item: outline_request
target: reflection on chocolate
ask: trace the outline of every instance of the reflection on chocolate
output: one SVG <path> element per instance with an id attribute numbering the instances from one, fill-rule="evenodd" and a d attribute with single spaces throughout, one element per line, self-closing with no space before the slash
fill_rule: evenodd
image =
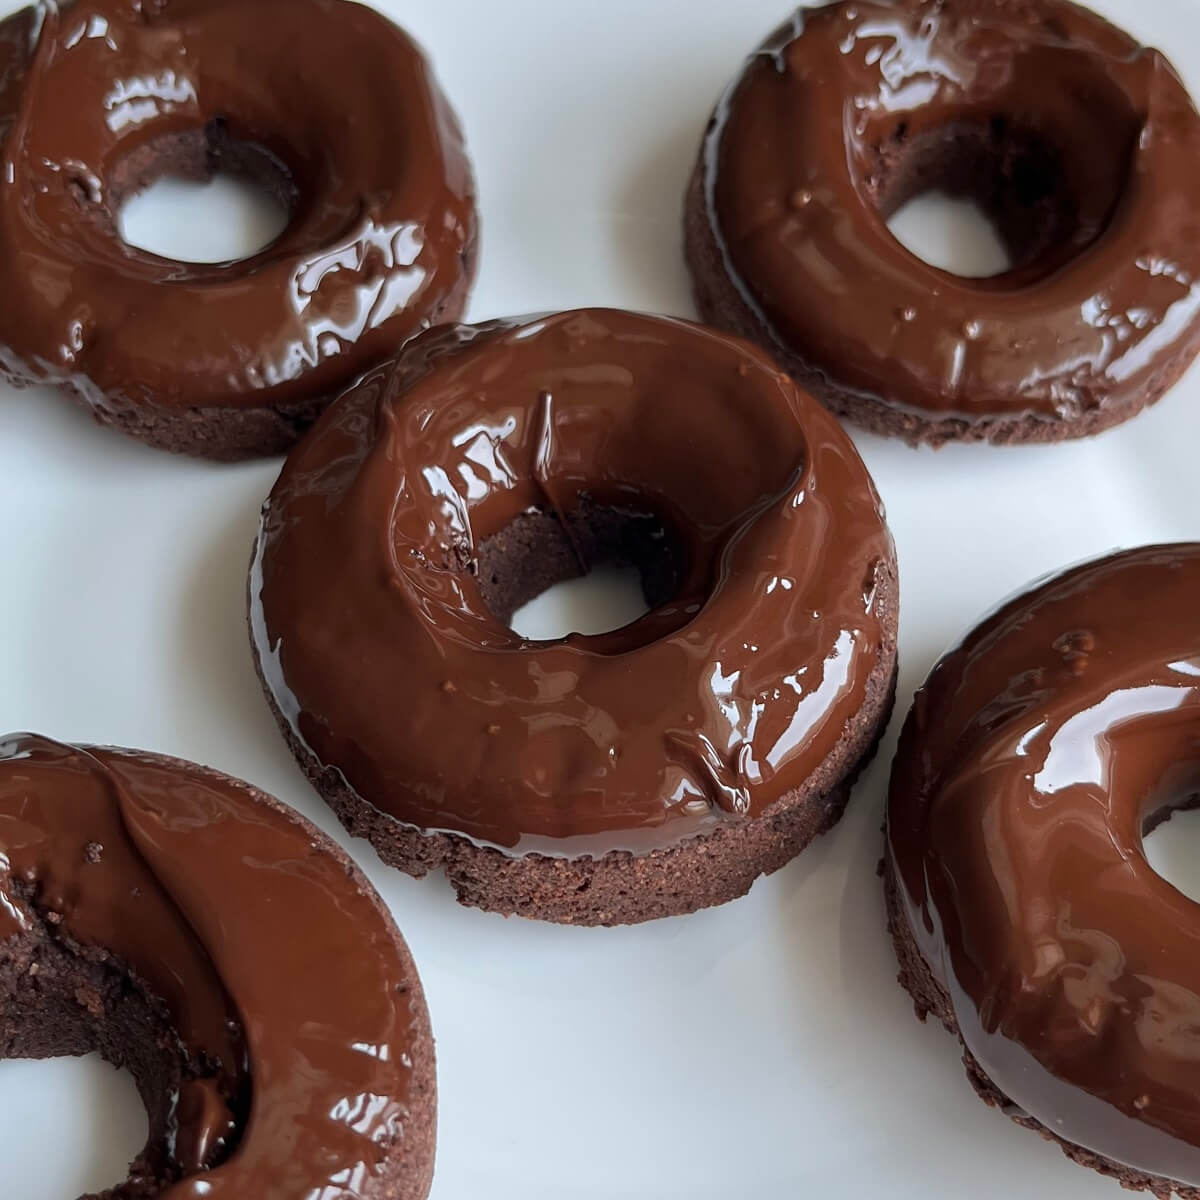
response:
<path id="1" fill-rule="evenodd" d="M 1001 1093 L 1051 1132 L 1123 1166 L 1200 1187 L 1200 908 L 1154 872 L 1142 851 L 1144 829 L 1200 797 L 1200 544 L 1140 549 L 1070 571 L 1004 607 L 942 660 L 917 698 L 895 762 L 889 809 L 889 855 L 909 929 L 933 976 L 948 994 L 966 1046 Z"/>
<path id="2" fill-rule="evenodd" d="M 283 451 L 335 392 L 424 326 L 460 315 L 473 266 L 476 221 L 472 180 L 459 129 L 422 55 L 404 33 L 369 7 L 333 0 L 77 0 L 25 9 L 0 24 L 0 368 L 15 381 L 63 383 L 106 419 L 156 444 L 222 457 Z M 289 227 L 275 243 L 243 263 L 212 265 L 169 261 L 123 243 L 115 220 L 124 197 L 166 172 L 206 178 L 219 169 L 247 175 L 279 196 L 292 212 Z M 217 424 L 196 429 L 197 411 Z"/>
<path id="3" fill-rule="evenodd" d="M 395 930 L 365 881 L 315 829 L 236 782 L 201 768 L 127 751 L 64 746 L 29 734 L 0 741 L 0 994 L 22 995 L 10 975 L 23 947 L 49 941 L 81 962 L 111 961 L 130 979 L 124 987 L 165 1006 L 166 1027 L 179 1042 L 156 1051 L 184 1062 L 178 1092 L 164 1103 L 165 1121 L 151 1114 L 164 1147 L 147 1151 L 167 1181 L 189 1176 L 162 1193 L 171 1200 L 407 1195 L 371 1182 L 407 1134 L 411 1077 L 433 1069 L 412 1057 L 429 1051 L 424 1005 Z M 33 1010 L 52 989 L 51 971 L 43 970 L 44 993 L 33 993 L 26 1014 L 6 1006 L 1 1022 L 27 1053 L 81 1052 L 78 1044 L 53 1045 L 65 1019 Z M 103 1002 L 78 989 L 81 1019 L 104 1020 Z M 140 1036 L 151 1045 L 157 1031 L 147 1027 Z M 49 1043 L 34 1025 L 51 1030 Z"/>
<path id="4" fill-rule="evenodd" d="M 894 550 L 873 485 L 853 446 L 829 416 L 766 358 L 743 343 L 683 322 L 602 310 L 431 331 L 340 399 L 288 462 L 266 508 L 251 585 L 253 633 L 261 670 L 279 711 L 319 764 L 337 771 L 362 798 L 411 827 L 456 833 L 506 851 L 574 855 L 624 849 L 642 854 L 762 813 L 821 766 L 862 709 L 869 677 L 889 675 L 892 635 L 881 627 L 879 588 L 894 596 Z M 533 525 L 560 530 L 557 577 L 578 573 L 597 558 L 625 557 L 641 567 L 651 613 L 621 631 L 534 643 L 507 628 L 507 615 L 528 597 L 504 578 L 493 538 L 518 555 Z"/>
<path id="5" fill-rule="evenodd" d="M 1171 65 L 1094 14 L 1062 0 L 1001 4 L 993 0 L 850 0 L 819 9 L 801 10 L 756 53 L 722 103 L 705 144 L 696 183 L 708 207 L 688 233 L 705 315 L 771 344 L 839 410 L 888 431 L 921 435 L 922 422 L 1026 422 L 1020 437 L 1046 436 L 1047 425 L 1082 433 L 1127 416 L 1163 390 L 1200 347 L 1200 183 L 1192 165 L 1200 156 L 1200 118 Z M 932 189 L 973 197 L 991 215 L 1015 262 L 1011 271 L 991 279 L 963 279 L 923 263 L 891 237 L 886 222 L 909 198 Z M 701 241 L 715 239 L 735 302 L 718 300 Z M 961 428 L 938 436 L 980 436 Z"/>

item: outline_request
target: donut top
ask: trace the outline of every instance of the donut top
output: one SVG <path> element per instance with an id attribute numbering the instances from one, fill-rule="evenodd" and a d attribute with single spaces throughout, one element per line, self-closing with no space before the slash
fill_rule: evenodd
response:
<path id="1" fill-rule="evenodd" d="M 402 1131 L 409 1088 L 411 1012 L 392 933 L 374 899 L 341 860 L 313 843 L 311 830 L 214 773 L 125 752 L 68 747 L 28 734 L 0 741 L 0 941 L 41 924 L 83 946 L 101 948 L 114 956 L 166 1006 L 193 1075 L 176 1100 L 172 1151 L 177 1167 L 189 1176 L 163 1194 L 171 1200 L 354 1196 Z"/>
<path id="2" fill-rule="evenodd" d="M 112 393 L 184 407 L 294 401 L 337 389 L 422 326 L 419 311 L 456 286 L 465 274 L 462 255 L 474 238 L 473 183 L 456 123 L 419 51 L 402 31 L 369 7 L 337 0 L 76 0 L 30 6 L 0 24 L 0 335 L 0 364 L 20 380 L 70 381 L 97 407 Z M 206 174 L 215 166 L 253 177 L 290 208 L 290 224 L 278 240 L 251 258 L 231 264 L 190 264 L 162 258 L 124 243 L 116 220 L 123 198 L 163 173 Z"/>
<path id="3" fill-rule="evenodd" d="M 1200 194 L 1191 165 L 1200 155 L 1200 116 L 1168 62 L 1084 8 L 1058 0 L 899 0 L 895 4 L 850 0 L 819 9 L 802 9 L 754 56 L 719 108 L 704 150 L 710 222 L 745 299 L 782 346 L 846 389 L 922 415 L 977 420 L 1007 415 L 1076 419 L 1111 397 L 1139 394 L 1195 331 L 1200 317 Z M 994 218 L 1015 262 L 1012 271 L 990 279 L 965 279 L 924 263 L 895 240 L 885 223 L 910 197 L 935 188 L 975 197 Z"/>
<path id="4" fill-rule="evenodd" d="M 647 851 L 762 812 L 820 765 L 852 723 L 883 652 L 879 584 L 894 568 L 894 550 L 871 479 L 848 438 L 827 414 L 759 352 L 734 339 L 679 321 L 588 309 L 542 318 L 429 332 L 339 400 L 311 437 L 291 455 L 266 507 L 251 585 L 253 631 L 264 679 L 295 736 L 321 764 L 337 768 L 359 796 L 406 823 L 518 852 Z M 491 539 L 524 513 L 550 513 L 580 549 L 594 511 L 649 527 L 651 569 L 666 562 L 671 579 L 647 616 L 616 632 L 541 642 L 523 639 L 488 607 L 478 567 Z"/>
<path id="5" fill-rule="evenodd" d="M 1200 544 L 1141 549 L 1076 569 L 1003 608 L 941 662 L 919 695 L 902 739 L 890 796 L 889 846 L 913 932 L 924 956 L 949 992 L 966 1045 L 1005 1095 L 1056 1135 L 1133 1168 L 1200 1186 L 1200 907 L 1156 874 L 1143 854 L 1143 832 L 1200 796 Z"/>

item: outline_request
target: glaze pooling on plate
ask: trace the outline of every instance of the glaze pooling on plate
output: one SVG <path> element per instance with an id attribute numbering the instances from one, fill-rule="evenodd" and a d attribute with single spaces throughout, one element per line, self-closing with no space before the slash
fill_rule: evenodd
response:
<path id="1" fill-rule="evenodd" d="M 761 814 L 820 767 L 852 726 L 891 640 L 876 604 L 880 582 L 894 583 L 894 550 L 873 485 L 853 446 L 829 416 L 766 358 L 743 343 L 684 322 L 603 310 L 587 310 L 528 320 L 430 332 L 339 400 L 310 439 L 291 456 L 265 510 L 251 585 L 253 639 L 267 687 L 293 733 L 323 767 L 338 771 L 359 796 L 406 824 L 518 853 L 647 853 Z M 614 633 L 534 643 L 519 637 L 489 608 L 477 569 L 490 539 L 530 512 L 557 514 L 568 533 L 577 515 L 598 508 L 663 526 L 664 551 L 679 568 L 646 617 Z"/>
<path id="2" fill-rule="evenodd" d="M 800 12 L 766 43 L 722 102 L 702 154 L 709 223 L 724 256 L 725 270 L 767 336 L 845 396 L 869 398 L 925 420 L 1075 422 L 1101 410 L 1126 410 L 1147 392 L 1161 391 L 1195 353 L 1200 325 L 1200 193 L 1191 165 L 1200 155 L 1200 116 L 1170 64 L 1099 17 L 1062 0 L 1000 4 L 992 0 L 901 0 L 897 3 L 847 2 Z M 974 197 L 993 216 L 1015 262 L 1010 272 L 988 279 L 965 279 L 923 263 L 895 240 L 885 223 L 910 197 L 937 187 Z"/>
<path id="3" fill-rule="evenodd" d="M 117 419 L 133 412 L 311 406 L 393 352 L 402 341 L 439 317 L 459 315 L 472 271 L 476 226 L 474 188 L 458 125 L 419 50 L 398 27 L 366 6 L 333 0 L 76 0 L 27 8 L 0 23 L 0 287 L 6 298 L 0 318 L 0 366 L 17 383 L 52 382 L 67 385 L 102 414 Z M 166 171 L 205 177 L 218 168 L 247 175 L 276 194 L 291 212 L 286 232 L 261 252 L 236 264 L 193 264 L 164 259 L 123 242 L 116 219 L 123 199 Z M 283 448 L 248 444 L 243 454 Z"/>
<path id="4" fill-rule="evenodd" d="M 1200 544 L 1139 549 L 1074 569 L 1005 606 L 942 660 L 918 696 L 900 745 L 889 802 L 889 851 L 909 929 L 936 980 L 949 994 L 965 1045 L 994 1084 L 1022 1111 L 1061 1138 L 1149 1175 L 1200 1185 L 1200 907 L 1155 873 L 1143 851 L 1144 831 L 1200 798 Z"/>
<path id="5" fill-rule="evenodd" d="M 168 1140 L 174 1173 L 188 1176 L 164 1192 L 164 1200 L 370 1196 L 383 1161 L 405 1135 L 414 1044 L 425 1019 L 398 957 L 395 935 L 377 900 L 345 860 L 313 842 L 317 831 L 216 773 L 127 751 L 66 746 L 28 734 L 0 741 L 0 943 L 43 927 L 81 950 L 107 952 L 165 1007 L 187 1066 L 186 1081 L 174 1101 Z"/>

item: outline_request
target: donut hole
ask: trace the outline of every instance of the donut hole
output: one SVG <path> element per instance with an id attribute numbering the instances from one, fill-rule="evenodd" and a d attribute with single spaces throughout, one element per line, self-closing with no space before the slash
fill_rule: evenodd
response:
<path id="1" fill-rule="evenodd" d="M 902 121 L 877 152 L 877 166 L 867 181 L 873 199 L 894 235 L 927 262 L 965 277 L 996 276 L 1034 263 L 1056 248 L 1070 242 L 1078 226 L 1078 212 L 1063 160 L 1055 148 L 1037 131 L 1013 126 L 1004 116 L 996 116 L 986 123 L 961 122 L 911 135 Z M 942 221 L 931 220 L 941 209 Z M 916 231 L 916 245 L 908 242 Z"/>
<path id="2" fill-rule="evenodd" d="M 192 130 L 152 140 L 122 159 L 109 180 L 109 190 L 116 226 L 124 243 L 160 257 L 186 263 L 229 264 L 252 258 L 277 241 L 290 225 L 296 205 L 296 189 L 286 165 L 266 148 L 230 137 L 223 122 L 212 122 L 202 130 Z M 81 201 L 86 201 L 86 184 L 80 180 Z"/>
<path id="3" fill-rule="evenodd" d="M 930 265 L 965 278 L 991 278 L 1009 271 L 1013 265 L 1011 257 L 994 223 L 973 200 L 957 198 L 941 192 L 924 192 L 903 204 L 887 224 L 891 233 L 905 248 Z"/>
<path id="4" fill-rule="evenodd" d="M 91 1196 L 104 1192 L 116 1180 L 126 1178 L 130 1164 L 145 1143 L 147 1134 L 146 1113 L 129 1072 L 117 1071 L 95 1054 L 77 1058 L 56 1058 L 53 1062 L 11 1061 L 0 1063 L 0 1111 L 21 1114 L 0 1124 L 0 1158 L 8 1181 L 20 1181 L 21 1200 L 62 1200 L 66 1197 Z"/>
<path id="5" fill-rule="evenodd" d="M 462 346 L 463 330 L 434 331 L 411 345 L 398 377 L 379 372 L 363 383 L 364 402 L 383 387 L 396 387 L 400 402 L 389 410 L 398 424 L 388 457 L 376 465 L 404 499 L 391 508 L 389 533 L 400 582 L 466 642 L 513 649 L 513 615 L 557 584 L 590 576 L 587 589 L 613 583 L 605 568 L 628 572 L 616 589 L 623 599 L 605 624 L 621 629 L 587 645 L 588 652 L 613 656 L 633 652 L 669 637 L 690 623 L 723 590 L 730 550 L 748 539 L 767 536 L 767 515 L 793 498 L 809 452 L 791 387 L 769 362 L 718 342 L 705 330 L 668 320 L 606 310 L 582 310 L 533 318 L 509 328 L 473 330 L 479 342 Z M 664 395 L 688 396 L 687 412 L 662 401 Z M 441 365 L 454 358 L 454 347 L 462 353 L 446 380 Z M 542 630 L 538 642 L 558 640 Z M 644 606 L 642 619 L 624 623 Z"/>
<path id="6" fill-rule="evenodd" d="M 36 930 L 0 944 L 0 1060 L 40 1060 L 97 1055 L 129 1076 L 142 1102 L 142 1128 L 149 1136 L 125 1158 L 129 1175 L 110 1191 L 102 1191 L 107 1200 L 149 1200 L 182 1176 L 172 1157 L 177 1113 L 189 1076 L 177 1034 L 159 1007 L 125 969 L 101 951 L 76 952 L 47 930 Z M 132 1126 L 128 1109 L 110 1127 L 124 1131 Z"/>
<path id="7" fill-rule="evenodd" d="M 1200 779 L 1196 770 L 1192 768 L 1188 781 L 1179 780 L 1171 790 L 1173 794 L 1164 804 L 1161 796 L 1143 825 L 1143 848 L 1148 862 L 1156 873 L 1189 899 L 1200 904 Z"/>
<path id="8" fill-rule="evenodd" d="M 967 117 L 926 130 L 913 129 L 910 120 L 900 119 L 871 139 L 858 164 L 860 185 L 897 240 L 930 264 L 966 278 L 1008 277 L 1021 287 L 1060 268 L 1090 245 L 1106 229 L 1122 197 L 1137 131 L 1129 113 L 1114 110 L 1101 154 L 1089 149 L 1092 159 L 1084 162 L 1080 146 L 1065 150 L 1046 132 L 1001 113 Z"/>
<path id="9" fill-rule="evenodd" d="M 647 612 L 665 607 L 677 596 L 684 570 L 682 543 L 658 516 L 585 501 L 563 516 L 539 508 L 522 514 L 500 531 L 480 543 L 475 567 L 480 593 L 488 610 L 496 619 L 530 640 L 556 640 L 569 634 L 597 635 L 632 626 Z"/>
<path id="10" fill-rule="evenodd" d="M 639 573 L 634 568 L 609 565 L 600 565 L 577 577 L 553 585 L 515 611 L 509 623 L 512 630 L 528 641 L 555 641 L 572 635 L 593 636 L 616 631 L 633 624 L 649 611 Z"/>

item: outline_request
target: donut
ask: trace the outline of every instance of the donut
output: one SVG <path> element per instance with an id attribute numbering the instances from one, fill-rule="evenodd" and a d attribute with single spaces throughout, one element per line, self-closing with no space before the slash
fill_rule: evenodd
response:
<path id="1" fill-rule="evenodd" d="M 1090 435 L 1126 420 L 1163 395 L 1200 350 L 1200 179 L 1190 166 L 1200 155 L 1200 116 L 1170 63 L 1093 13 L 1065 0 L 846 0 L 823 9 L 801 9 L 754 54 L 717 109 L 701 147 L 686 203 L 686 249 L 700 312 L 710 322 L 766 346 L 834 412 L 869 430 L 935 446 L 950 441 L 1046 442 Z M 973 199 L 990 216 L 1011 257 L 1011 270 L 990 279 L 966 279 L 924 263 L 893 237 L 886 223 L 907 201 L 930 190 Z"/>
<path id="2" fill-rule="evenodd" d="M 435 1137 L 434 1055 L 427 1011 L 414 964 L 385 907 L 347 855 L 294 812 L 248 785 L 189 763 L 127 750 L 66 745 L 25 733 L 0 741 L 0 1057 L 41 1058 L 97 1052 L 132 1074 L 148 1110 L 150 1138 L 111 1200 L 227 1200 L 349 1196 L 370 1200 L 422 1200 L 430 1191 Z"/>
<path id="3" fill-rule="evenodd" d="M 467 906 L 572 924 L 631 924 L 722 903 L 744 894 L 759 875 L 778 869 L 841 817 L 853 776 L 878 741 L 894 692 L 897 585 L 894 547 L 868 470 L 837 423 L 768 359 L 748 344 L 685 322 L 604 309 L 431 330 L 342 396 L 288 459 L 265 507 L 250 579 L 251 638 L 269 702 L 300 765 L 349 831 L 369 838 L 385 862 L 417 876 L 442 868 Z M 650 612 L 622 630 L 532 642 L 509 628 L 514 610 L 547 588 L 605 562 L 637 568 Z"/>
<path id="4" fill-rule="evenodd" d="M 83 402 L 101 422 L 163 449 L 223 460 L 284 453 L 337 393 L 423 327 L 461 317 L 474 269 L 476 234 L 474 187 L 459 128 L 421 53 L 401 30 L 370 8 L 340 0 L 45 0 L 0 22 L 0 294 L 0 376 L 17 385 L 57 384 Z M 242 262 L 196 265 L 165 259 L 123 242 L 116 220 L 125 200 L 165 174 L 205 180 L 218 171 L 245 177 L 275 195 L 291 214 L 288 227 L 274 243 Z"/>
<path id="5" fill-rule="evenodd" d="M 918 695 L 903 733 L 890 787 L 886 868 L 890 924 L 901 966 L 901 978 L 922 1018 L 931 1013 L 962 1040 L 968 1077 L 985 1101 L 1061 1145 L 1069 1156 L 1136 1189 L 1200 1199 L 1200 907 L 1155 873 L 1144 853 L 1143 834 L 1200 799 L 1200 543 L 1136 549 L 1068 571 L 1004 606 L 942 660 Z"/>

